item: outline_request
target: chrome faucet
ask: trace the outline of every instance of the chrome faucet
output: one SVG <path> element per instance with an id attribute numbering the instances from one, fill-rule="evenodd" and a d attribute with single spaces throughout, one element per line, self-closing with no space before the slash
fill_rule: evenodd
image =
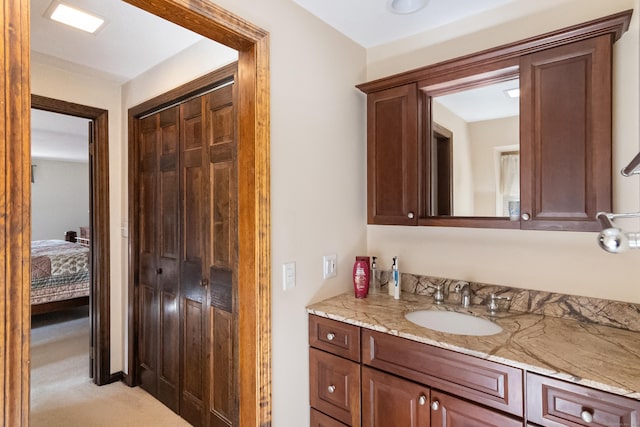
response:
<path id="1" fill-rule="evenodd" d="M 472 291 L 471 291 L 469 282 L 465 281 L 458 281 L 453 289 L 457 293 L 461 293 L 461 304 L 464 308 L 468 308 L 471 303 L 471 297 Z"/>
<path id="2" fill-rule="evenodd" d="M 441 304 L 445 299 L 445 293 L 443 292 L 444 284 L 432 284 L 431 282 L 427 282 L 427 287 L 436 289 L 434 290 L 436 291 L 432 295 L 436 304 Z"/>

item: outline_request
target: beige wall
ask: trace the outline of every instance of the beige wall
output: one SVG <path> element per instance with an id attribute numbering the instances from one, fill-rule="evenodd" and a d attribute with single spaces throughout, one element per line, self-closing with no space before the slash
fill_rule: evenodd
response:
<path id="1" fill-rule="evenodd" d="M 639 250 L 616 255 L 609 254 L 598 248 L 595 233 L 555 232 L 427 227 L 399 227 L 367 226 L 368 253 L 381 257 L 381 267 L 389 267 L 392 255 L 399 255 L 401 270 L 406 272 L 470 280 L 533 289 L 635 302 L 640 302 L 640 287 L 638 283 Z M 396 43 L 368 50 L 368 78 L 375 78 L 465 54 L 474 50 L 487 48 L 627 9 L 635 8 L 630 30 L 614 45 L 614 118 L 613 137 L 614 201 L 615 211 L 640 211 L 640 186 L 638 177 L 624 178 L 617 172 L 639 151 L 638 119 L 639 115 L 638 76 L 639 48 L 638 25 L 638 2 L 631 0 L 542 0 L 535 2 L 520 0 L 476 21 L 461 25 L 465 32 L 456 36 L 456 28 L 442 28 L 437 35 L 427 33 Z M 534 8 L 540 8 L 530 16 L 504 22 L 517 7 L 523 13 Z M 628 231 L 637 231 L 637 224 L 631 224 Z M 487 31 L 482 28 L 487 23 L 495 25 Z M 442 40 L 443 35 L 453 36 L 453 40 Z M 429 46 L 429 40 L 436 40 L 437 44 Z M 478 32 L 469 35 L 477 27 Z"/>

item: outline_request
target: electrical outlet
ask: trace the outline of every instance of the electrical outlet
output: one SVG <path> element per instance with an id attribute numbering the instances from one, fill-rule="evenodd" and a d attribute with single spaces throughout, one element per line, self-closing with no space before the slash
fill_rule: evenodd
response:
<path id="1" fill-rule="evenodd" d="M 296 269 L 295 262 L 291 262 L 283 264 L 283 290 L 287 290 L 295 288 L 296 276 Z"/>
<path id="2" fill-rule="evenodd" d="M 323 278 L 326 279 L 337 276 L 337 256 L 338 255 L 334 254 L 323 256 Z"/>

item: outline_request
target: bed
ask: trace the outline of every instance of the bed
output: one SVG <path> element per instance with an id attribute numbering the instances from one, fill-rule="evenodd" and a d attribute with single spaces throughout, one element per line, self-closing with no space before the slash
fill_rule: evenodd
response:
<path id="1" fill-rule="evenodd" d="M 89 263 L 89 246 L 61 240 L 37 240 L 32 242 L 31 249 L 31 300 L 32 314 L 39 314 L 76 306 L 88 304 L 90 288 Z"/>

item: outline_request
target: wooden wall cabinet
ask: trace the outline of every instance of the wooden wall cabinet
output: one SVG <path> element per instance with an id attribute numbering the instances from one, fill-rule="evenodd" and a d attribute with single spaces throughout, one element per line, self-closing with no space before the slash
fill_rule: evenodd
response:
<path id="1" fill-rule="evenodd" d="M 359 89 L 367 94 L 368 224 L 457 226 L 582 231 L 600 230 L 595 215 L 600 211 L 610 211 L 612 207 L 612 45 L 628 28 L 631 10 L 529 39 L 359 85 Z M 431 103 L 430 92 L 443 94 L 506 80 L 520 74 L 520 185 L 521 219 L 512 222 L 506 217 L 458 217 L 447 215 L 433 216 L 428 152 L 432 140 Z"/>
<path id="2" fill-rule="evenodd" d="M 596 231 L 600 229 L 595 217 L 599 211 L 610 212 L 612 207 L 612 177 L 611 154 L 612 144 L 611 75 L 612 45 L 610 36 L 605 35 L 523 56 L 520 63 L 521 100 L 520 104 L 521 212 L 528 219 L 521 221 L 521 229 Z"/>
<path id="3" fill-rule="evenodd" d="M 415 83 L 371 93 L 367 100 L 367 131 L 368 145 L 367 160 L 368 194 L 368 223 L 383 224 L 416 225 L 418 216 L 418 91 Z"/>

